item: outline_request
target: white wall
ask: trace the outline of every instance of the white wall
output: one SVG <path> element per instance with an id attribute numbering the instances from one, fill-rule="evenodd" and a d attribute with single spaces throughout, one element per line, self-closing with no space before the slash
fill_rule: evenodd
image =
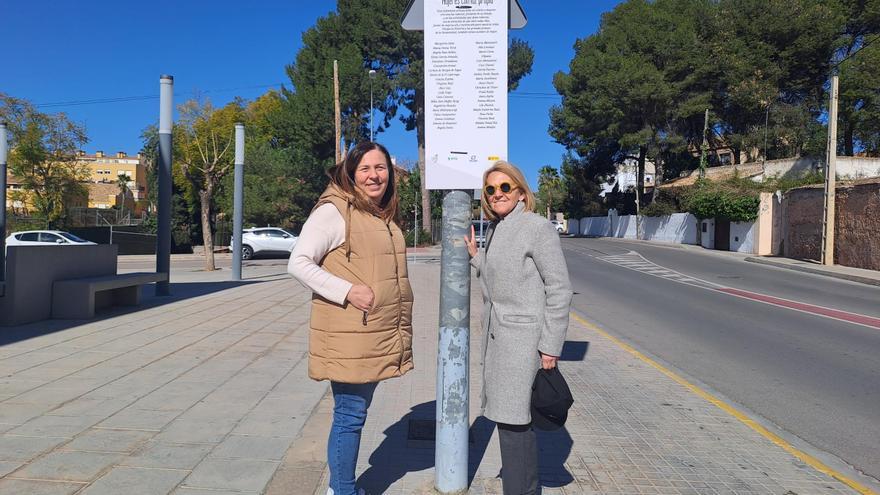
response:
<path id="1" fill-rule="evenodd" d="M 660 217 L 642 217 L 642 239 L 661 242 L 697 244 L 697 220 L 693 215 L 685 213 L 676 213 L 676 214 Z M 612 210 L 607 217 L 588 217 L 580 219 L 579 224 L 581 235 L 596 236 L 606 236 L 631 239 L 636 239 L 636 215 L 619 216 Z"/>
<path id="2" fill-rule="evenodd" d="M 614 236 L 619 238 L 636 239 L 637 235 L 637 224 L 635 215 L 625 215 L 617 218 L 617 223 L 613 229 Z"/>
<path id="3" fill-rule="evenodd" d="M 730 222 L 730 251 L 744 253 L 754 253 L 756 249 L 754 241 L 755 241 L 756 222 Z"/>
<path id="4" fill-rule="evenodd" d="M 610 231 L 610 224 L 609 217 L 606 216 L 602 217 L 587 217 L 580 220 L 580 227 L 581 235 L 590 236 L 608 236 Z"/>
<path id="5" fill-rule="evenodd" d="M 659 217 L 642 217 L 643 225 L 642 227 L 643 239 L 654 241 L 687 244 L 697 244 L 697 218 L 688 213 L 675 213 L 675 214 Z"/>
<path id="6" fill-rule="evenodd" d="M 836 173 L 839 178 L 844 179 L 855 179 L 875 177 L 880 176 L 880 159 L 876 158 L 860 157 L 854 157 L 838 156 L 836 163 Z"/>

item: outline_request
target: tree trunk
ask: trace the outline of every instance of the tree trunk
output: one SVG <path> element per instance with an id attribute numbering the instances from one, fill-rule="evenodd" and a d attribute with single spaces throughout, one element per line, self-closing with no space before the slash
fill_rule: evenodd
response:
<path id="1" fill-rule="evenodd" d="M 645 162 L 647 151 L 647 146 L 640 146 L 637 164 L 636 204 L 636 215 L 637 239 L 641 239 L 641 217 L 640 212 L 642 200 L 644 193 Z"/>
<path id="2" fill-rule="evenodd" d="M 843 132 L 844 146 L 844 156 L 854 156 L 854 127 L 851 120 L 847 119 L 845 123 Z"/>
<path id="3" fill-rule="evenodd" d="M 654 183 L 651 189 L 651 202 L 657 201 L 657 197 L 660 193 L 660 186 L 663 182 L 663 155 L 658 152 L 657 157 L 654 161 Z"/>
<path id="4" fill-rule="evenodd" d="M 422 212 L 422 228 L 431 235 L 433 243 L 433 233 L 431 229 L 431 222 L 432 218 L 429 192 L 426 188 L 425 134 L 424 113 L 416 117 L 416 125 L 418 149 L 418 164 L 420 172 L 421 208 Z M 416 97 L 419 98 L 423 96 L 422 92 L 418 92 Z"/>
<path id="5" fill-rule="evenodd" d="M 201 218 L 204 250 L 205 254 L 205 267 L 206 271 L 212 271 L 216 270 L 213 249 L 213 242 L 210 217 L 211 209 L 211 204 L 213 193 L 213 188 L 209 185 L 206 190 L 199 190 L 199 194 L 201 205 Z"/>

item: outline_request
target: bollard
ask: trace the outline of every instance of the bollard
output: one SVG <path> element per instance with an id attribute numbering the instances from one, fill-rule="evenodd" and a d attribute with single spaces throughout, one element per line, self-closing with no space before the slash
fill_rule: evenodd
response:
<path id="1" fill-rule="evenodd" d="M 471 195 L 463 191 L 452 191 L 443 198 L 439 348 L 438 349 L 436 418 L 435 487 L 442 494 L 464 493 L 467 489 L 468 473 L 469 395 L 470 272 L 469 257 L 464 241 L 471 224 Z"/>
<path id="2" fill-rule="evenodd" d="M 170 294 L 169 282 L 170 278 L 171 222 L 171 205 L 172 183 L 171 175 L 172 165 L 172 137 L 173 115 L 173 77 L 169 75 L 161 75 L 160 81 L 159 153 L 158 158 L 158 204 L 156 273 L 168 273 L 169 279 L 156 283 L 155 292 L 156 296 L 166 296 Z"/>
<path id="3" fill-rule="evenodd" d="M 6 189 L 7 161 L 8 149 L 7 126 L 6 122 L 0 122 L 0 297 L 5 296 L 5 279 L 6 275 L 5 266 L 5 249 L 6 227 Z"/>
<path id="4" fill-rule="evenodd" d="M 235 148 L 234 171 L 233 231 L 232 276 L 232 281 L 238 281 L 242 280 L 242 241 L 243 204 L 244 158 L 245 144 L 244 139 L 245 131 L 244 124 L 240 123 L 235 123 Z"/>

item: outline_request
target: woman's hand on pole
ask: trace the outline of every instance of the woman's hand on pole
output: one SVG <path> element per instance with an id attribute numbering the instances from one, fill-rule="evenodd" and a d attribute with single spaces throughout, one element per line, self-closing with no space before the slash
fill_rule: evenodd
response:
<path id="1" fill-rule="evenodd" d="M 361 310 L 366 312 L 372 308 L 374 301 L 374 294 L 371 288 L 366 285 L 353 285 L 346 298 L 352 305 Z"/>
<path id="2" fill-rule="evenodd" d="M 542 368 L 546 370 L 552 369 L 557 366 L 558 357 L 545 354 L 539 352 L 541 357 L 542 363 Z"/>
<path id="3" fill-rule="evenodd" d="M 468 252 L 470 257 L 476 256 L 477 252 L 477 248 L 475 238 L 475 232 L 474 227 L 475 226 L 471 225 L 470 232 L 470 236 L 465 236 L 464 238 Z"/>

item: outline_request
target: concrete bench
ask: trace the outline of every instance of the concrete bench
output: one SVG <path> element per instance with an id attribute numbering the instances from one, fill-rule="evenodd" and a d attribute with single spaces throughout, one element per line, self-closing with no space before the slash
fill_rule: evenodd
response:
<path id="1" fill-rule="evenodd" d="M 60 319 L 89 319 L 94 317 L 95 309 L 115 305 L 132 306 L 140 303 L 140 285 L 167 280 L 167 274 L 161 273 L 138 272 L 54 281 L 52 289 L 52 317 Z"/>

